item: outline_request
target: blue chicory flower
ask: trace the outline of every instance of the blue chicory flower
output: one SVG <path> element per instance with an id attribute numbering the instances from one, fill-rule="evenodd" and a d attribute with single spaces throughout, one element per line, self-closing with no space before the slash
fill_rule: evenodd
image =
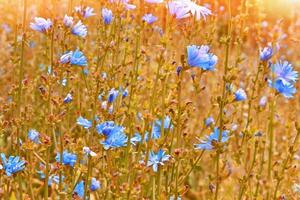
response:
<path id="1" fill-rule="evenodd" d="M 90 189 L 91 191 L 95 191 L 99 189 L 101 186 L 100 180 L 99 182 L 96 178 L 92 177 L 91 182 Z"/>
<path id="2" fill-rule="evenodd" d="M 243 101 L 247 99 L 247 95 L 245 91 L 241 88 L 237 90 L 234 94 L 235 98 L 235 101 Z"/>
<path id="3" fill-rule="evenodd" d="M 199 144 L 195 144 L 195 149 L 207 150 L 211 150 L 215 148 L 214 147 L 213 142 L 217 142 L 219 138 L 220 131 L 219 129 L 215 127 L 213 132 L 203 140 L 202 141 L 201 139 Z M 228 141 L 229 137 L 229 132 L 226 130 L 225 130 L 222 132 L 221 143 Z"/>
<path id="4" fill-rule="evenodd" d="M 107 150 L 111 148 L 117 148 L 126 146 L 127 144 L 128 139 L 124 132 L 125 127 L 116 125 L 113 121 L 106 121 L 96 126 L 96 129 L 99 134 L 103 134 L 105 136 L 105 140 L 100 142 L 103 146 L 105 150 Z"/>
<path id="5" fill-rule="evenodd" d="M 205 45 L 199 46 L 193 45 L 191 45 L 187 47 L 188 63 L 191 67 L 198 67 L 204 70 L 208 70 L 210 71 L 214 70 L 218 60 L 217 56 L 209 52 L 210 49 L 209 46 Z"/>
<path id="6" fill-rule="evenodd" d="M 50 19 L 47 19 L 39 17 L 35 17 L 34 20 L 36 22 L 31 22 L 30 24 L 30 28 L 36 31 L 43 33 L 50 29 L 52 27 L 52 23 Z"/>
<path id="7" fill-rule="evenodd" d="M 274 82 L 270 80 L 268 80 L 269 84 L 269 85 L 271 88 L 275 88 L 277 91 L 278 92 L 284 96 L 284 97 L 288 98 L 292 98 L 295 93 L 296 93 L 296 89 L 292 83 L 288 82 L 285 81 L 285 80 L 278 78 L 280 79 L 276 79 Z"/>
<path id="8" fill-rule="evenodd" d="M 20 159 L 20 157 L 18 156 L 9 156 L 8 161 L 6 158 L 5 154 L 3 153 L 0 154 L 1 157 L 3 169 L 8 177 L 20 171 L 24 170 L 25 166 L 25 161 Z"/>
<path id="9" fill-rule="evenodd" d="M 113 18 L 113 16 L 112 11 L 106 8 L 102 8 L 102 16 L 104 24 L 108 25 L 112 22 Z"/>
<path id="10" fill-rule="evenodd" d="M 65 97 L 63 101 L 66 105 L 66 103 L 70 103 L 73 99 L 72 95 L 70 93 L 69 92 L 66 97 Z"/>
<path id="11" fill-rule="evenodd" d="M 81 198 L 83 198 L 84 194 L 84 181 L 80 180 L 82 181 L 78 182 L 74 189 L 73 193 L 80 197 Z"/>
<path id="12" fill-rule="evenodd" d="M 266 46 L 268 47 L 264 47 L 260 52 L 260 60 L 262 61 L 266 61 L 270 59 L 273 55 L 273 50 L 271 46 Z"/>
<path id="13" fill-rule="evenodd" d="M 170 159 L 170 155 L 167 155 L 161 148 L 157 153 L 157 155 L 155 152 L 151 151 L 150 153 L 149 160 L 147 162 L 147 167 L 152 166 L 154 172 L 157 172 L 158 170 L 158 166 L 160 165 L 164 165 L 164 162 L 168 161 Z"/>
<path id="14" fill-rule="evenodd" d="M 62 162 L 65 166 L 66 165 L 73 167 L 74 167 L 75 164 L 77 159 L 77 155 L 72 153 L 70 153 L 66 150 L 64 151 L 63 152 L 62 158 Z M 57 162 L 60 162 L 60 154 L 59 152 L 57 153 L 55 158 Z"/>
<path id="15" fill-rule="evenodd" d="M 86 37 L 87 33 L 87 28 L 80 20 L 72 27 L 71 32 L 73 34 L 80 37 L 84 37 L 82 38 Z"/>
<path id="16" fill-rule="evenodd" d="M 205 119 L 205 126 L 207 127 L 211 125 L 212 124 L 214 124 L 214 120 L 213 117 L 209 117 Z"/>
<path id="17" fill-rule="evenodd" d="M 109 103 L 113 103 L 118 96 L 119 92 L 119 91 L 114 89 L 113 87 L 109 92 L 109 93 L 107 98 Z"/>
<path id="18" fill-rule="evenodd" d="M 69 28 L 73 25 L 74 21 L 73 23 L 73 17 L 66 15 L 65 14 L 63 21 L 64 25 Z"/>
<path id="19" fill-rule="evenodd" d="M 40 144 L 41 143 L 39 138 L 40 136 L 39 132 L 34 129 L 30 129 L 28 132 L 28 136 L 29 140 L 30 140 L 35 143 L 38 144 Z"/>
<path id="20" fill-rule="evenodd" d="M 86 119 L 81 116 L 77 118 L 77 124 L 81 126 L 86 129 L 88 129 L 92 127 L 92 121 Z"/>
<path id="21" fill-rule="evenodd" d="M 153 16 L 155 15 L 149 14 L 145 14 L 142 18 L 142 20 L 149 24 L 151 24 L 155 22 L 156 20 L 157 22 L 157 17 Z"/>
<path id="22" fill-rule="evenodd" d="M 293 69 L 292 64 L 291 64 L 287 61 L 278 61 L 277 63 L 271 66 L 272 70 L 275 75 L 277 79 L 279 78 L 287 82 L 295 83 L 298 79 L 298 72 Z"/>
<path id="23" fill-rule="evenodd" d="M 70 64 L 72 65 L 83 66 L 83 67 L 87 66 L 87 60 L 83 53 L 82 51 L 81 53 L 81 51 L 77 49 L 78 50 L 75 50 L 72 54 L 70 58 Z"/>

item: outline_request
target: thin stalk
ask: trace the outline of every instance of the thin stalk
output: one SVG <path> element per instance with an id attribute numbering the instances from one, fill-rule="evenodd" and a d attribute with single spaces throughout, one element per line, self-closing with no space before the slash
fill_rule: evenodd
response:
<path id="1" fill-rule="evenodd" d="M 280 184 L 283 179 L 279 176 L 284 176 L 284 173 L 286 169 L 288 164 L 292 161 L 295 153 L 295 149 L 298 149 L 296 148 L 295 148 L 300 135 L 300 128 L 297 123 L 296 125 L 297 133 L 292 145 L 289 149 L 289 154 L 288 156 L 283 163 L 281 171 L 278 178 L 277 177 L 277 182 L 273 197 L 273 200 L 276 200 L 277 198 L 277 194 Z"/>

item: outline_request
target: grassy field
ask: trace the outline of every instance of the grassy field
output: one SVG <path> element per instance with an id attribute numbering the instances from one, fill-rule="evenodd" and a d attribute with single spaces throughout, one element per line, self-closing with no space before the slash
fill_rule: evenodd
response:
<path id="1" fill-rule="evenodd" d="M 300 1 L 292 0 L 0 0 L 0 199 L 37 199 L 163 200 L 300 200 L 299 140 L 300 132 L 300 101 L 298 75 L 300 60 Z"/>

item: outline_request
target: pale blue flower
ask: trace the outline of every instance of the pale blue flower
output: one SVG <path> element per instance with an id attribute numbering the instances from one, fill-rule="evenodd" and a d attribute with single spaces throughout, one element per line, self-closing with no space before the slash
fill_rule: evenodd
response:
<path id="1" fill-rule="evenodd" d="M 113 19 L 113 16 L 112 11 L 106 8 L 103 8 L 102 11 L 102 16 L 104 24 L 108 25 L 109 24 L 110 24 Z"/>
<path id="2" fill-rule="evenodd" d="M 157 155 L 155 152 L 151 151 L 150 153 L 149 160 L 147 162 L 147 167 L 152 166 L 154 172 L 157 172 L 158 170 L 158 166 L 160 165 L 164 165 L 164 162 L 168 161 L 170 159 L 170 155 L 167 155 L 161 148 L 157 153 Z"/>
<path id="3" fill-rule="evenodd" d="M 105 150 L 107 150 L 111 148 L 117 148 L 126 146 L 127 144 L 128 139 L 124 132 L 125 127 L 116 125 L 113 121 L 106 121 L 96 126 L 96 129 L 99 134 L 103 134 L 105 136 L 105 140 L 100 142 L 103 146 Z"/>
<path id="4" fill-rule="evenodd" d="M 83 11 L 82 15 L 85 19 L 86 18 L 96 15 L 94 12 L 94 8 L 88 7 L 86 7 Z"/>
<path id="5" fill-rule="evenodd" d="M 75 154 L 70 153 L 66 150 L 64 151 L 63 152 L 62 158 L 62 162 L 65 166 L 66 165 L 73 167 L 74 167 L 75 164 L 77 159 L 77 155 Z M 59 152 L 57 153 L 55 158 L 57 162 L 60 162 L 60 154 Z"/>
<path id="6" fill-rule="evenodd" d="M 87 66 L 87 60 L 83 53 L 82 51 L 81 53 L 81 51 L 77 49 L 75 52 L 73 52 L 70 58 L 70 63 L 71 65 L 84 66 L 82 67 Z"/>
<path id="7" fill-rule="evenodd" d="M 39 138 L 40 136 L 39 132 L 34 129 L 30 129 L 28 133 L 28 137 L 29 139 L 30 140 L 35 143 L 38 144 L 40 144 L 41 143 Z"/>
<path id="8" fill-rule="evenodd" d="M 163 0 L 145 0 L 146 2 L 151 3 L 163 3 L 165 1 Z"/>
<path id="9" fill-rule="evenodd" d="M 271 46 L 266 46 L 268 47 L 264 47 L 260 52 L 260 60 L 265 61 L 269 60 L 273 55 L 273 50 Z"/>
<path id="10" fill-rule="evenodd" d="M 69 28 L 70 27 L 72 26 L 74 22 L 73 21 L 73 17 L 66 15 L 65 14 L 63 21 L 64 25 Z"/>
<path id="11" fill-rule="evenodd" d="M 51 186 L 53 184 L 51 183 L 59 184 L 59 176 L 57 175 L 50 175 L 48 181 L 48 186 Z M 63 175 L 62 178 L 62 182 L 63 182 L 65 178 Z"/>
<path id="12" fill-rule="evenodd" d="M 213 14 L 210 12 L 212 11 L 207 8 L 206 7 L 197 5 L 196 3 L 190 0 L 175 0 L 168 2 L 168 7 L 170 14 L 175 16 L 177 20 L 178 19 L 181 19 L 193 16 L 196 20 L 200 20 L 202 18 L 206 19 L 206 16 Z"/>
<path id="13" fill-rule="evenodd" d="M 212 123 L 213 125 L 215 121 L 214 121 L 213 117 L 209 117 L 205 119 L 205 124 L 207 127 L 211 125 Z"/>
<path id="14" fill-rule="evenodd" d="M 50 19 L 47 19 L 39 17 L 35 17 L 34 20 L 35 22 L 30 23 L 30 28 L 36 31 L 41 32 L 42 32 L 42 33 L 47 31 L 48 30 L 52 27 L 52 23 Z"/>
<path id="15" fill-rule="evenodd" d="M 73 51 L 68 51 L 70 52 L 67 52 L 60 57 L 60 62 L 61 64 L 65 64 L 70 62 L 70 59 L 73 53 Z"/>
<path id="16" fill-rule="evenodd" d="M 119 92 L 119 91 L 114 89 L 113 87 L 109 92 L 109 93 L 107 98 L 109 103 L 113 103 L 118 96 Z"/>
<path id="17" fill-rule="evenodd" d="M 162 120 L 155 120 L 152 125 L 152 129 L 151 136 L 152 139 L 156 139 L 160 138 L 161 134 L 161 132 Z M 173 127 L 172 123 L 171 122 L 171 118 L 168 116 L 166 116 L 164 120 L 164 124 L 163 126 L 165 130 L 168 129 L 172 129 Z M 147 131 L 145 134 L 145 140 L 147 143 L 148 139 L 148 135 L 149 135 Z"/>
<path id="18" fill-rule="evenodd" d="M 84 194 L 84 181 L 81 180 L 79 183 L 78 182 L 74 189 L 74 193 L 81 198 L 83 198 Z"/>
<path id="19" fill-rule="evenodd" d="M 136 144 L 142 141 L 142 138 L 140 134 L 138 133 L 136 133 L 132 136 L 134 137 L 131 137 L 130 141 L 132 145 L 135 145 L 133 146 L 138 145 Z"/>
<path id="20" fill-rule="evenodd" d="M 70 103 L 73 99 L 72 95 L 71 95 L 69 92 L 65 98 L 64 98 L 63 102 L 66 103 Z"/>
<path id="21" fill-rule="evenodd" d="M 234 94 L 235 98 L 235 101 L 243 101 L 247 99 L 247 95 L 245 91 L 241 88 L 237 90 Z"/>
<path id="22" fill-rule="evenodd" d="M 86 37 L 87 33 L 87 28 L 80 20 L 72 27 L 71 32 L 73 34 L 80 37 L 84 37 L 82 38 Z"/>
<path id="23" fill-rule="evenodd" d="M 88 129 L 92 127 L 92 121 L 86 119 L 81 116 L 77 118 L 77 124 L 81 126 L 86 129 Z"/>
<path id="24" fill-rule="evenodd" d="M 144 21 L 149 24 L 151 24 L 155 22 L 156 20 L 157 22 L 157 17 L 153 16 L 155 15 L 150 14 L 146 14 L 142 17 L 143 21 Z"/>
<path id="25" fill-rule="evenodd" d="M 296 89 L 292 83 L 288 82 L 285 81 L 285 80 L 278 78 L 280 79 L 276 79 L 273 83 L 271 80 L 268 80 L 269 84 L 269 86 L 276 89 L 277 91 L 278 92 L 284 96 L 284 97 L 288 98 L 292 98 L 295 93 L 296 93 Z"/>
<path id="26" fill-rule="evenodd" d="M 95 191 L 99 189 L 101 186 L 100 180 L 99 182 L 96 178 L 92 177 L 91 182 L 90 189 L 91 191 Z"/>
<path id="27" fill-rule="evenodd" d="M 298 79 L 298 72 L 293 69 L 292 64 L 291 64 L 287 61 L 278 61 L 277 63 L 271 66 L 273 72 L 276 76 L 276 78 L 278 78 L 282 79 L 282 80 L 287 82 L 291 82 L 295 83 Z"/>
<path id="28" fill-rule="evenodd" d="M 203 45 L 201 46 L 191 45 L 187 47 L 188 63 L 191 67 L 198 67 L 204 69 L 202 70 L 207 70 L 211 71 L 215 69 L 215 65 L 217 64 L 218 58 L 213 54 L 208 51 L 210 50 L 209 46 Z"/>
<path id="29" fill-rule="evenodd" d="M 259 104 L 259 106 L 264 107 L 266 105 L 267 101 L 267 97 L 266 96 L 262 96 L 260 99 Z"/>
<path id="30" fill-rule="evenodd" d="M 201 139 L 199 144 L 195 144 L 195 149 L 207 150 L 211 150 L 215 148 L 214 147 L 213 142 L 217 142 L 219 138 L 220 131 L 219 129 L 215 127 L 213 132 L 203 140 L 202 141 Z M 222 132 L 221 143 L 228 141 L 229 137 L 229 132 L 226 130 L 225 130 Z"/>
<path id="31" fill-rule="evenodd" d="M 84 151 L 85 155 L 92 156 L 93 157 L 97 155 L 96 153 L 89 149 L 91 148 L 88 147 L 83 147 L 83 153 Z"/>
<path id="32" fill-rule="evenodd" d="M 8 161 L 6 158 L 5 154 L 3 153 L 0 154 L 1 157 L 3 170 L 4 170 L 7 176 L 10 176 L 20 171 L 24 170 L 25 166 L 25 161 L 20 159 L 20 157 L 18 156 L 9 156 Z"/>

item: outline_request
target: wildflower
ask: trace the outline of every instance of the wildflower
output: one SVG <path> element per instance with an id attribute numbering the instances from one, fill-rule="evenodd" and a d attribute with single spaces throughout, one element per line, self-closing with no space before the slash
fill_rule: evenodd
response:
<path id="1" fill-rule="evenodd" d="M 192 67 L 198 67 L 204 70 L 208 70 L 210 71 L 214 70 L 214 68 L 218 60 L 217 56 L 209 52 L 210 49 L 209 46 L 205 45 L 199 46 L 193 45 L 191 45 L 187 47 L 188 60 L 188 64 Z"/>
<path id="2" fill-rule="evenodd" d="M 151 3 L 163 3 L 165 1 L 163 0 L 145 0 L 146 2 Z"/>
<path id="3" fill-rule="evenodd" d="M 83 150 L 85 154 L 93 157 L 97 155 L 95 152 L 91 151 L 89 147 L 83 147 Z"/>
<path id="4" fill-rule="evenodd" d="M 50 19 L 47 19 L 39 17 L 35 17 L 34 20 L 35 22 L 33 23 L 32 21 L 30 24 L 30 28 L 36 31 L 43 33 L 50 29 L 52 27 L 52 23 Z"/>
<path id="5" fill-rule="evenodd" d="M 292 83 L 287 82 L 282 79 L 277 79 L 274 81 L 268 80 L 269 84 L 270 87 L 274 88 L 285 97 L 288 98 L 292 98 L 295 93 L 296 93 L 296 89 Z"/>
<path id="6" fill-rule="evenodd" d="M 81 198 L 83 198 L 84 194 L 84 181 L 81 180 L 79 183 L 78 182 L 74 189 L 74 194 L 75 194 Z"/>
<path id="7" fill-rule="evenodd" d="M 108 97 L 107 98 L 109 103 L 115 102 L 114 101 L 117 97 L 119 93 L 119 91 L 114 89 L 113 87 L 109 92 Z"/>
<path id="8" fill-rule="evenodd" d="M 84 37 L 82 38 L 86 37 L 87 33 L 87 28 L 80 20 L 72 27 L 71 32 L 73 34 L 80 37 Z"/>
<path id="9" fill-rule="evenodd" d="M 70 62 L 70 59 L 73 53 L 73 51 L 68 51 L 70 52 L 67 52 L 60 57 L 60 62 L 61 64 L 65 64 Z"/>
<path id="10" fill-rule="evenodd" d="M 213 132 L 203 140 L 202 141 L 201 139 L 199 144 L 195 144 L 195 149 L 210 150 L 214 149 L 214 145 L 213 143 L 218 141 L 219 137 L 220 131 L 219 129 L 215 127 Z M 225 130 L 222 132 L 221 143 L 227 142 L 229 138 L 228 134 L 230 133 L 226 130 Z"/>
<path id="11" fill-rule="evenodd" d="M 70 64 L 72 65 L 83 66 L 87 66 L 87 60 L 83 53 L 82 51 L 81 53 L 81 51 L 77 49 L 75 52 L 73 52 L 70 58 Z"/>
<path id="12" fill-rule="evenodd" d="M 203 6 L 200 6 L 190 0 L 173 0 L 168 3 L 168 8 L 171 15 L 175 15 L 176 19 L 181 19 L 186 18 L 192 16 L 194 16 L 196 20 L 200 20 L 202 18 L 206 19 L 206 16 L 211 15 L 211 10 Z"/>
<path id="13" fill-rule="evenodd" d="M 138 133 L 136 133 L 132 136 L 134 137 L 131 137 L 130 141 L 132 145 L 136 145 L 137 143 L 142 141 L 142 138 L 140 134 Z"/>
<path id="14" fill-rule="evenodd" d="M 158 166 L 160 165 L 164 165 L 164 162 L 168 161 L 170 159 L 170 155 L 165 154 L 165 153 L 161 148 L 157 153 L 156 155 L 152 150 L 150 153 L 149 160 L 147 162 L 147 167 L 152 166 L 154 172 L 157 172 L 158 170 Z"/>
<path id="15" fill-rule="evenodd" d="M 69 28 L 70 27 L 73 25 L 73 17 L 66 15 L 65 14 L 63 21 L 64 25 Z"/>
<path id="16" fill-rule="evenodd" d="M 51 186 L 53 184 L 51 183 L 59 184 L 59 176 L 57 175 L 50 175 L 48 181 L 48 186 Z M 63 182 L 65 177 L 63 176 L 62 176 L 62 180 Z"/>
<path id="17" fill-rule="evenodd" d="M 262 61 L 266 61 L 270 59 L 273 55 L 273 50 L 271 46 L 266 46 L 268 47 L 264 47 L 260 52 L 260 60 Z"/>
<path id="18" fill-rule="evenodd" d="M 80 116 L 80 117 L 77 118 L 77 124 L 81 126 L 86 129 L 88 129 L 92 127 L 92 122 L 91 121 L 84 118 Z"/>
<path id="19" fill-rule="evenodd" d="M 149 24 L 151 24 L 155 22 L 156 20 L 157 22 L 157 17 L 153 16 L 155 15 L 150 14 L 146 14 L 142 17 L 143 21 L 144 21 Z"/>
<path id="20" fill-rule="evenodd" d="M 212 124 L 214 124 L 214 120 L 213 117 L 209 117 L 205 119 L 205 126 L 207 127 L 211 125 Z"/>
<path id="21" fill-rule="evenodd" d="M 83 13 L 82 14 L 84 18 L 86 18 L 96 15 L 96 14 L 92 12 L 94 12 L 94 8 L 88 7 L 86 7 L 83 11 Z"/>
<path id="22" fill-rule="evenodd" d="M 66 97 L 65 97 L 63 102 L 66 103 L 68 103 L 72 101 L 73 99 L 72 95 L 69 93 L 68 93 Z"/>
<path id="23" fill-rule="evenodd" d="M 99 189 L 101 187 L 100 180 L 99 182 L 96 178 L 92 177 L 91 182 L 90 189 L 91 191 L 95 191 Z"/>
<path id="24" fill-rule="evenodd" d="M 29 140 L 30 140 L 35 143 L 38 144 L 40 144 L 41 143 L 39 139 L 39 135 L 40 136 L 38 131 L 34 130 L 35 129 L 30 129 L 28 133 L 28 136 Z"/>
<path id="25" fill-rule="evenodd" d="M 86 7 L 85 9 L 81 8 L 83 7 L 77 6 L 74 8 L 75 12 L 80 13 L 78 14 L 82 15 L 83 18 L 87 18 L 95 15 L 97 14 L 93 13 L 94 11 L 94 9 L 90 7 Z"/>
<path id="26" fill-rule="evenodd" d="M 107 150 L 111 148 L 116 148 L 126 146 L 128 139 L 124 132 L 124 128 L 125 127 L 116 125 L 113 121 L 106 121 L 96 126 L 96 129 L 99 134 L 103 134 L 106 137 L 105 140 L 100 142 L 104 147 L 105 150 Z"/>
<path id="27" fill-rule="evenodd" d="M 276 76 L 276 78 L 279 78 L 287 82 L 291 82 L 293 83 L 297 81 L 298 79 L 298 72 L 294 70 L 293 69 L 292 65 L 287 61 L 278 61 L 276 64 L 272 65 L 272 70 Z"/>
<path id="28" fill-rule="evenodd" d="M 10 176 L 18 172 L 23 170 L 25 167 L 25 161 L 20 159 L 20 157 L 18 156 L 9 156 L 8 160 L 7 161 L 6 157 L 4 153 L 1 153 L 2 167 L 5 172 L 7 176 Z"/>
<path id="29" fill-rule="evenodd" d="M 261 107 L 264 107 L 266 105 L 267 101 L 267 98 L 268 97 L 265 96 L 261 97 L 261 98 L 259 102 L 259 106 Z"/>
<path id="30" fill-rule="evenodd" d="M 153 122 L 151 136 L 152 139 L 156 139 L 160 138 L 161 134 L 161 132 L 162 120 L 157 120 Z M 166 116 L 164 120 L 164 129 L 170 129 L 168 128 L 172 129 L 173 127 L 173 126 L 171 122 L 171 118 L 168 116 Z M 148 141 L 148 132 L 146 132 L 145 135 L 145 141 Z"/>
<path id="31" fill-rule="evenodd" d="M 247 95 L 245 91 L 241 88 L 237 90 L 234 94 L 235 98 L 235 101 L 243 101 L 247 99 Z"/>
<path id="32" fill-rule="evenodd" d="M 61 80 L 61 85 L 66 86 L 67 82 L 67 78 L 66 80 L 65 78 Z"/>
<path id="33" fill-rule="evenodd" d="M 113 19 L 113 16 L 112 11 L 106 8 L 103 8 L 102 11 L 102 16 L 104 24 L 109 25 Z"/>
<path id="34" fill-rule="evenodd" d="M 69 152 L 65 150 L 66 151 L 63 151 L 62 159 L 62 163 L 65 165 L 70 165 L 68 166 L 74 167 L 74 166 L 76 162 L 77 158 L 76 154 L 69 153 Z M 55 158 L 57 162 L 60 162 L 60 153 L 57 153 L 56 157 Z"/>
<path id="35" fill-rule="evenodd" d="M 122 91 L 122 96 L 123 98 L 127 97 L 129 92 L 128 93 L 128 89 L 123 90 L 122 88 L 121 93 Z"/>
<path id="36" fill-rule="evenodd" d="M 136 6 L 132 4 L 129 4 L 129 0 L 110 0 L 111 3 L 115 2 L 120 3 L 121 3 L 125 6 L 126 10 L 132 10 L 136 8 Z"/>

